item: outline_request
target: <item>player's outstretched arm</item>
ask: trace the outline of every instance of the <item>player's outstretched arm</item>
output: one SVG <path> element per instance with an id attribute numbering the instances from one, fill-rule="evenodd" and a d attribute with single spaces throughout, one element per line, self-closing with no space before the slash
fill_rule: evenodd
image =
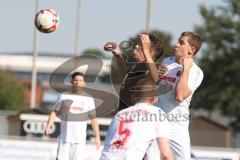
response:
<path id="1" fill-rule="evenodd" d="M 45 135 L 48 136 L 50 135 L 51 126 L 52 126 L 56 118 L 56 111 L 52 111 L 49 116 L 46 128 L 45 129 Z"/>
<path id="2" fill-rule="evenodd" d="M 104 50 L 107 51 L 111 52 L 114 56 L 116 58 L 117 66 L 119 70 L 122 73 L 118 73 L 122 75 L 122 79 L 125 73 L 126 73 L 127 69 L 126 59 L 124 57 L 121 53 L 121 51 L 118 45 L 114 42 L 109 42 L 104 45 Z"/>
<path id="3" fill-rule="evenodd" d="M 99 125 L 97 119 L 98 118 L 92 118 L 91 120 L 91 124 L 94 132 L 95 134 L 95 143 L 98 150 L 101 144 L 100 136 L 99 131 Z"/>
<path id="4" fill-rule="evenodd" d="M 169 140 L 166 138 L 159 137 L 161 138 L 157 138 L 158 147 L 160 151 L 161 157 L 162 160 L 173 160 L 172 152 L 171 152 L 169 144 Z"/>

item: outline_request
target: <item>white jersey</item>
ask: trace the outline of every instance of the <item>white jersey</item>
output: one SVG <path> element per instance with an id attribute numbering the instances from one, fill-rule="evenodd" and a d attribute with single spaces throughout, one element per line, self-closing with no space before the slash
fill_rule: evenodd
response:
<path id="1" fill-rule="evenodd" d="M 191 99 L 194 92 L 199 86 L 201 84 L 203 77 L 203 73 L 201 69 L 194 63 L 190 69 L 189 77 L 188 82 L 188 86 L 192 92 L 192 95 L 191 95 L 184 100 L 180 102 L 175 99 L 175 89 L 177 84 L 183 68 L 182 65 L 179 64 L 175 62 L 176 58 L 174 57 L 168 57 L 163 60 L 162 64 L 166 65 L 166 66 L 168 70 L 167 71 L 162 78 L 162 80 L 169 82 L 173 87 L 172 91 L 171 91 L 168 93 L 160 96 L 158 101 L 158 105 L 156 105 L 161 107 L 166 113 L 168 113 L 173 109 L 178 106 L 183 107 L 187 109 L 189 109 Z"/>
<path id="2" fill-rule="evenodd" d="M 60 95 L 58 102 L 56 106 L 56 110 L 59 111 L 61 110 L 60 114 L 67 113 L 65 112 L 69 112 L 72 114 L 88 113 L 88 111 L 95 111 L 95 107 L 94 100 L 92 97 L 82 96 L 83 95 L 70 94 L 66 93 Z M 85 144 L 86 140 L 86 138 L 87 118 L 85 121 L 81 121 L 76 119 L 72 120 L 67 120 L 62 119 L 60 133 L 60 140 L 64 143 L 68 142 L 73 143 L 80 143 Z M 61 115 L 59 116 L 64 116 L 62 115 Z"/>
<path id="3" fill-rule="evenodd" d="M 145 103 L 139 103 L 131 107 L 125 109 L 117 113 L 113 119 L 110 125 L 109 129 L 108 134 L 105 140 L 104 147 L 100 160 L 142 160 L 151 142 L 157 138 L 162 137 L 169 138 L 169 134 L 168 123 L 165 116 L 166 116 L 164 112 L 160 109 L 155 106 L 150 105 Z"/>
<path id="4" fill-rule="evenodd" d="M 188 87 L 192 90 L 192 94 L 184 100 L 180 102 L 175 99 L 175 89 L 182 71 L 183 69 L 182 65 L 175 62 L 175 57 L 168 57 L 163 60 L 162 64 L 166 65 L 167 71 L 161 79 L 165 81 L 172 85 L 173 89 L 169 92 L 165 94 L 159 96 L 158 102 L 157 106 L 161 108 L 167 115 L 170 127 L 170 146 L 173 152 L 175 160 L 190 160 L 190 141 L 188 129 L 189 123 L 189 108 L 191 99 L 194 92 L 200 85 L 203 78 L 203 72 L 194 62 L 190 70 L 188 81 Z M 149 157 L 153 157 L 159 153 L 154 153 Z M 155 151 L 157 151 L 157 145 L 155 142 Z M 155 158 L 149 158 L 152 159 L 159 159 L 159 157 Z M 150 154 L 152 149 L 150 147 Z"/>

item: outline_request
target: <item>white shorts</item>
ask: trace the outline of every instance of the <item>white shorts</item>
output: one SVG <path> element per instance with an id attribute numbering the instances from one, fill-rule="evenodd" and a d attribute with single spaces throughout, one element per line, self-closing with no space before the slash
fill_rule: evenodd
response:
<path id="1" fill-rule="evenodd" d="M 178 142 L 171 140 L 170 141 L 170 147 L 172 152 L 173 158 L 175 160 L 190 160 L 191 155 L 190 150 L 190 144 L 184 144 L 187 143 L 186 141 Z M 159 149 L 156 141 L 153 141 L 148 150 L 146 156 L 145 160 L 152 160 L 161 159 Z"/>
<path id="2" fill-rule="evenodd" d="M 85 144 L 75 143 L 71 143 L 67 142 L 65 143 L 60 140 L 59 143 L 57 153 L 57 160 L 83 160 L 84 158 L 84 150 Z"/>
<path id="3" fill-rule="evenodd" d="M 171 148 L 174 159 L 175 160 L 190 160 L 191 155 L 190 150 L 190 141 L 188 128 L 189 122 L 188 118 L 189 114 L 189 111 L 182 107 L 176 107 L 176 108 L 167 114 L 174 116 L 182 117 L 182 119 L 179 118 L 178 122 L 177 120 L 176 122 L 174 118 L 171 122 L 171 119 L 168 119 L 169 123 L 170 137 L 170 148 Z M 153 141 L 147 153 L 147 160 L 151 160 L 160 159 L 160 154 L 157 143 L 156 141 Z"/>
<path id="4" fill-rule="evenodd" d="M 134 150 L 128 149 L 130 150 L 121 150 L 111 151 L 107 151 L 103 150 L 101 156 L 99 160 L 142 160 L 144 156 L 144 154 L 145 152 L 138 150 L 132 149 Z"/>

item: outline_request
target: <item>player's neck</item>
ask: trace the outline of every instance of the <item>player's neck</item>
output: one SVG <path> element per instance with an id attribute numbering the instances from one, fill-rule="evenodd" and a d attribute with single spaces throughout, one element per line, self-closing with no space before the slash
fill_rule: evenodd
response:
<path id="1" fill-rule="evenodd" d="M 82 93 L 82 89 L 72 89 L 72 93 L 77 94 L 81 94 Z"/>
<path id="2" fill-rule="evenodd" d="M 181 65 L 182 65 L 183 58 L 179 57 L 176 57 L 176 58 L 175 62 Z"/>
<path id="3" fill-rule="evenodd" d="M 151 105 L 153 105 L 151 101 L 144 100 L 140 100 L 136 103 L 143 103 Z"/>

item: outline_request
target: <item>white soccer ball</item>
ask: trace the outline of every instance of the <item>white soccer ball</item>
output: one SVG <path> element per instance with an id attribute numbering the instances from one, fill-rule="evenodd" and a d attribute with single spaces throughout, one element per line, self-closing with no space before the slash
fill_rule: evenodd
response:
<path id="1" fill-rule="evenodd" d="M 59 17 L 58 13 L 53 10 L 53 9 L 48 8 L 46 9 L 40 10 L 35 16 L 35 25 L 37 29 L 41 32 L 45 33 L 49 33 L 54 31 L 58 28 L 59 24 Z"/>

